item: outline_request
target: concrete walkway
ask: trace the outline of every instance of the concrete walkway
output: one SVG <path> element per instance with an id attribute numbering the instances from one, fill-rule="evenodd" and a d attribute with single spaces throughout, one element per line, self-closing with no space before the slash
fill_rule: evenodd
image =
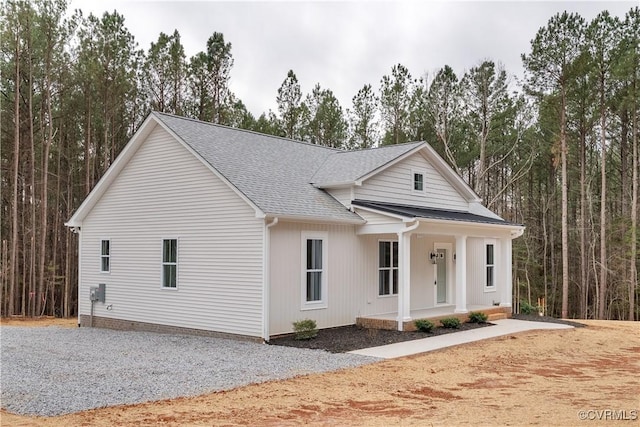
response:
<path id="1" fill-rule="evenodd" d="M 544 322 L 527 321 L 511 319 L 503 319 L 490 322 L 495 325 L 487 327 L 414 340 L 381 346 L 352 351 L 350 353 L 388 359 L 396 358 L 440 349 L 453 346 L 511 334 L 521 332 L 532 330 L 557 329 L 569 329 L 574 327 L 568 325 Z"/>

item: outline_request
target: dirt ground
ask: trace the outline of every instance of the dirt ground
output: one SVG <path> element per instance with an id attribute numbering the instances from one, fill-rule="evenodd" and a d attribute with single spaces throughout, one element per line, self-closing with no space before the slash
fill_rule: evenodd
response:
<path id="1" fill-rule="evenodd" d="M 535 331 L 478 342 L 425 354 L 402 358 L 337 372 L 304 376 L 284 381 L 275 381 L 192 398 L 183 398 L 137 405 L 118 406 L 47 418 L 18 416 L 1 411 L 1 426 L 138 426 L 219 425 L 284 426 L 305 424 L 334 426 L 355 425 L 378 426 L 407 425 L 577 425 L 638 425 L 640 418 L 640 322 L 586 321 L 588 327 L 568 330 Z"/>

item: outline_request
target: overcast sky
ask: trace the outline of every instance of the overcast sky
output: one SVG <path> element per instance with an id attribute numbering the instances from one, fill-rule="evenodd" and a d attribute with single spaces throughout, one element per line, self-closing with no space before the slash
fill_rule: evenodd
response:
<path id="1" fill-rule="evenodd" d="M 433 72 L 447 64 L 460 76 L 468 69 L 486 58 L 503 63 L 508 72 L 522 77 L 521 53 L 529 53 L 531 41 L 540 27 L 545 25 L 554 14 L 564 11 L 576 12 L 589 21 L 604 9 L 622 18 L 629 9 L 638 5 L 638 1 L 591 1 L 587 2 L 525 1 L 496 2 L 478 1 L 424 1 L 275 2 L 163 1 L 71 0 L 70 10 L 78 8 L 86 15 L 116 10 L 125 17 L 125 24 L 141 48 L 147 51 L 151 42 L 156 42 L 161 31 L 171 35 L 176 28 L 181 35 L 187 58 L 206 49 L 206 42 L 213 32 L 223 32 L 226 42 L 231 42 L 234 66 L 231 72 L 231 89 L 256 117 L 269 109 L 276 110 L 276 93 L 290 68 L 295 71 L 305 95 L 317 83 L 333 91 L 344 109 L 351 107 L 351 99 L 363 85 L 369 83 L 377 90 L 383 75 L 390 74 L 392 65 L 402 63 L 416 77 Z"/>

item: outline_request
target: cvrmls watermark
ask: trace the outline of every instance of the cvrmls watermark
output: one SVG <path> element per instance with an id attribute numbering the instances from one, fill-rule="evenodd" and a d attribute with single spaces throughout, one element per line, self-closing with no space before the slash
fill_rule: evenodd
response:
<path id="1" fill-rule="evenodd" d="M 638 420 L 638 410 L 626 410 L 604 409 L 591 409 L 589 410 L 582 410 L 578 411 L 578 417 L 580 420 L 601 421 L 633 421 Z"/>

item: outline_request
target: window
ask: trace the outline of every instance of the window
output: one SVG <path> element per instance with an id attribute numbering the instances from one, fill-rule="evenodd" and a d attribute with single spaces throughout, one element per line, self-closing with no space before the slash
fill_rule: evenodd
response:
<path id="1" fill-rule="evenodd" d="M 486 244 L 486 277 L 485 286 L 488 288 L 493 288 L 495 285 L 495 277 L 494 272 L 495 272 L 494 249 L 494 244 Z"/>
<path id="2" fill-rule="evenodd" d="M 426 190 L 425 187 L 425 181 L 427 174 L 425 169 L 415 168 L 411 170 L 411 191 L 413 194 L 424 195 Z"/>
<path id="3" fill-rule="evenodd" d="M 379 241 L 379 296 L 392 295 L 396 295 L 398 292 L 398 241 Z"/>
<path id="4" fill-rule="evenodd" d="M 162 271 L 162 287 L 169 288 L 177 288 L 177 239 L 163 239 Z"/>
<path id="5" fill-rule="evenodd" d="M 424 189 L 424 175 L 421 173 L 414 173 L 413 176 L 413 187 L 414 191 L 423 191 Z"/>
<path id="6" fill-rule="evenodd" d="M 101 247 L 100 268 L 101 273 L 110 273 L 110 240 L 106 240 L 102 239 L 101 242 Z"/>
<path id="7" fill-rule="evenodd" d="M 327 260 L 327 237 L 326 233 L 319 233 L 302 233 L 302 243 L 303 248 L 302 255 L 303 270 L 302 287 L 302 303 L 303 309 L 326 308 L 327 296 L 327 270 L 326 266 Z"/>

